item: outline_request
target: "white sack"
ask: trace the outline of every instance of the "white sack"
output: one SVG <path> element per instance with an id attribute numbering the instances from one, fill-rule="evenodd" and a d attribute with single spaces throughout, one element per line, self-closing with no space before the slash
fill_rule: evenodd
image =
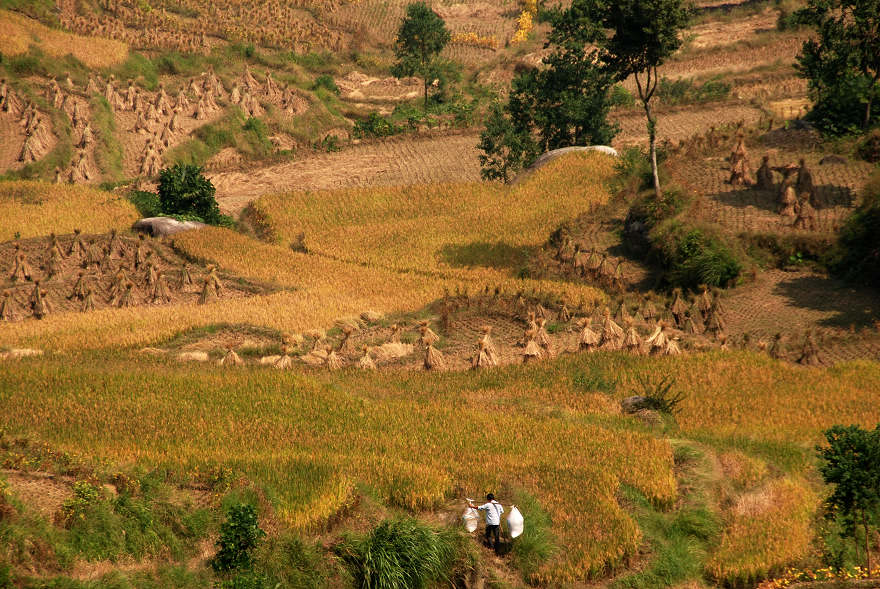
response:
<path id="1" fill-rule="evenodd" d="M 465 529 L 470 533 L 474 532 L 477 529 L 479 521 L 479 514 L 477 510 L 473 508 L 467 507 L 462 517 L 465 527 Z"/>
<path id="2" fill-rule="evenodd" d="M 507 522 L 510 535 L 513 539 L 519 536 L 523 533 L 524 524 L 524 520 L 522 515 L 516 506 L 512 506 L 509 514 L 507 518 Z"/>

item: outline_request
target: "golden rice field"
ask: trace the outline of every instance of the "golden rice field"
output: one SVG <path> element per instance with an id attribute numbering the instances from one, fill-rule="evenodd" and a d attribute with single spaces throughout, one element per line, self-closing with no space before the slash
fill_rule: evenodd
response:
<path id="1" fill-rule="evenodd" d="M 46 235 L 53 232 L 60 234 L 73 233 L 74 229 L 80 229 L 85 233 L 100 233 L 107 232 L 114 228 L 127 230 L 138 217 L 136 208 L 124 197 L 82 185 L 59 185 L 30 181 L 0 181 L 0 241 L 8 241 L 16 237 L 25 238 Z"/>
<path id="2" fill-rule="evenodd" d="M 617 503 L 614 496 L 620 482 L 630 484 L 660 503 L 669 504 L 677 497 L 670 445 L 647 434 L 623 428 L 612 418 L 595 413 L 609 406 L 600 395 L 572 391 L 554 368 L 529 370 L 518 367 L 485 374 L 377 375 L 348 372 L 310 376 L 270 370 L 248 369 L 221 372 L 212 367 L 184 368 L 168 363 L 106 358 L 98 363 L 88 355 L 21 363 L 21 370 L 0 372 L 0 404 L 10 433 L 27 432 L 62 449 L 124 464 L 165 465 L 180 473 L 222 463 L 269 489 L 282 519 L 295 528 L 306 529 L 324 521 L 351 501 L 357 485 L 370 485 L 387 502 L 416 511 L 436 507 L 450 499 L 477 496 L 491 489 L 519 487 L 534 493 L 552 517 L 559 544 L 567 548 L 540 573 L 551 584 L 594 576 L 636 554 L 642 537 L 636 524 Z M 47 391 L 37 396 L 28 391 Z"/>
<path id="3" fill-rule="evenodd" d="M 803 370 L 742 352 L 657 359 L 606 353 L 570 356 L 532 366 L 513 366 L 477 373 L 360 372 L 356 371 L 297 373 L 255 368 L 221 370 L 213 366 L 181 366 L 168 361 L 98 351 L 22 361 L 16 370 L 0 370 L 0 409 L 10 433 L 31 435 L 61 449 L 118 464 L 164 465 L 182 474 L 228 465 L 270 491 L 281 519 L 297 529 L 313 529 L 343 508 L 365 484 L 388 502 L 418 512 L 467 495 L 520 487 L 535 495 L 552 518 L 557 545 L 565 548 L 535 578 L 553 586 L 605 574 L 637 554 L 641 541 L 640 529 L 616 500 L 618 484 L 630 484 L 661 505 L 672 506 L 677 496 L 669 442 L 618 413 L 613 398 L 630 395 L 638 374 L 671 374 L 685 396 L 677 437 L 686 438 L 704 431 L 705 407 L 713 407 L 716 423 L 736 413 L 747 427 L 719 432 L 717 443 L 786 439 L 807 451 L 831 422 L 876 424 L 880 410 L 864 400 L 880 385 L 880 371 L 871 364 L 844 365 L 841 370 Z M 723 532 L 707 562 L 707 573 L 718 579 L 754 579 L 808 555 L 817 496 L 799 471 L 782 477 L 748 465 L 761 462 L 734 452 L 747 469 L 731 476 L 747 487 L 722 514 Z M 740 385 L 763 380 L 792 380 L 789 403 L 801 411 L 774 415 L 786 404 L 749 403 Z M 583 385 L 584 373 L 620 380 L 612 397 Z M 805 390 L 805 379 L 813 377 L 821 386 Z M 736 369 L 741 378 L 728 377 Z"/>
<path id="4" fill-rule="evenodd" d="M 42 320 L 11 324 L 0 323 L 0 343 L 58 350 L 146 345 L 168 338 L 186 329 L 218 322 L 247 323 L 291 331 L 326 327 L 341 317 L 357 315 L 369 309 L 389 314 L 415 310 L 460 287 L 474 293 L 486 287 L 548 294 L 576 303 L 595 304 L 605 301 L 605 294 L 589 286 L 549 281 L 511 278 L 511 271 L 484 267 L 451 269 L 436 258 L 436 249 L 479 241 L 502 240 L 513 247 L 541 245 L 553 227 L 554 220 L 572 216 L 607 198 L 607 191 L 597 182 L 610 175 L 611 165 L 607 158 L 563 158 L 545 167 L 508 195 L 506 188 L 496 185 L 414 187 L 411 195 L 401 195 L 396 187 L 363 193 L 374 198 L 347 205 L 364 208 L 363 234 L 358 227 L 346 227 L 338 207 L 328 219 L 324 234 L 330 240 L 335 230 L 360 243 L 349 258 L 340 250 L 322 251 L 306 238 L 314 253 L 302 254 L 280 245 L 266 244 L 226 229 L 210 228 L 174 237 L 175 246 L 190 257 L 218 264 L 222 269 L 259 281 L 273 283 L 287 290 L 248 299 L 222 300 L 204 306 L 192 305 L 100 310 L 86 316 L 76 313 L 56 313 Z M 24 196 L 9 197 L 19 208 L 13 208 L 3 221 L 9 224 L 8 240 L 14 227 L 27 226 L 27 219 L 38 218 L 40 223 L 21 236 L 69 233 L 78 221 L 80 211 L 119 205 L 121 213 L 106 220 L 106 224 L 82 228 L 85 232 L 128 228 L 136 217 L 133 207 L 117 197 L 87 189 L 61 187 L 57 198 L 31 198 L 33 205 L 20 204 Z M 451 216 L 433 218 L 426 212 L 417 220 L 426 226 L 421 232 L 392 235 L 393 245 L 381 239 L 381 205 L 390 218 L 402 219 L 441 205 L 462 210 L 463 222 L 457 224 Z M 6 190 L 11 195 L 49 194 L 52 185 L 11 183 Z M 64 193 L 90 195 L 82 207 L 54 207 L 75 198 Z M 564 197 L 563 186 L 566 178 L 579 182 L 578 197 Z M 281 217 L 275 229 L 276 217 L 270 217 L 275 233 L 292 232 L 289 217 Z M 337 199 L 337 193 L 322 193 L 322 203 Z M 317 206 L 311 226 L 316 228 L 321 208 Z M 400 260 L 382 251 L 385 246 L 397 252 Z M 480 196 L 472 199 L 469 190 Z"/>
<path id="5" fill-rule="evenodd" d="M 556 159 L 523 182 L 513 187 L 492 183 L 468 183 L 338 190 L 327 192 L 300 192 L 267 196 L 256 200 L 254 207 L 268 222 L 277 239 L 286 244 L 304 232 L 306 244 L 311 251 L 335 258 L 402 270 L 431 271 L 449 271 L 448 259 L 460 247 L 483 247 L 498 244 L 511 248 L 541 245 L 560 223 L 607 201 L 609 194 L 603 183 L 613 175 L 613 158 L 597 153 L 577 153 Z"/>
<path id="6" fill-rule="evenodd" d="M 32 45 L 39 47 L 43 52 L 53 57 L 63 57 L 70 54 L 89 67 L 94 68 L 102 68 L 122 63 L 128 56 L 128 47 L 125 43 L 108 39 L 76 35 L 50 28 L 30 18 L 5 10 L 0 10 L 0 37 L 3 41 L 2 52 L 7 55 L 17 55 L 27 53 Z"/>

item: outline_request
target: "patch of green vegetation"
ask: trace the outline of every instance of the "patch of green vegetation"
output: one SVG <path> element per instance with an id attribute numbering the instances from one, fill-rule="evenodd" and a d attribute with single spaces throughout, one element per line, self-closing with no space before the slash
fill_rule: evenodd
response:
<path id="1" fill-rule="evenodd" d="M 512 541 L 511 553 L 514 564 L 527 582 L 534 582 L 541 567 L 558 550 L 552 532 L 552 520 L 534 496 L 520 488 L 513 492 L 513 497 L 515 504 L 519 510 L 529 514 L 528 525 L 524 527 L 523 534 Z"/>
<path id="2" fill-rule="evenodd" d="M 652 248 L 651 254 L 666 271 L 665 279 L 670 285 L 682 287 L 696 291 L 699 285 L 725 287 L 734 284 L 743 269 L 743 264 L 727 242 L 711 226 L 701 226 L 677 219 L 670 219 L 661 223 L 650 232 L 649 237 Z"/>
<path id="3" fill-rule="evenodd" d="M 692 78 L 681 78 L 673 81 L 667 78 L 661 78 L 657 90 L 657 95 L 661 102 L 668 105 L 689 104 L 696 104 L 727 99 L 731 89 L 731 84 L 722 80 L 720 76 L 715 76 L 698 85 Z"/>
<path id="4" fill-rule="evenodd" d="M 614 589 L 660 589 L 702 578 L 708 548 L 716 542 L 722 528 L 715 513 L 711 511 L 707 503 L 706 478 L 701 464 L 705 459 L 701 451 L 687 445 L 676 445 L 674 452 L 676 464 L 682 469 L 685 486 L 688 490 L 681 507 L 671 512 L 658 509 L 640 492 L 628 485 L 621 485 L 620 493 L 626 502 L 631 505 L 633 513 L 653 553 L 647 567 L 642 571 L 622 577 L 613 584 Z"/>
<path id="5" fill-rule="evenodd" d="M 514 246 L 501 242 L 491 243 L 475 242 L 466 244 L 447 244 L 440 251 L 441 258 L 450 265 L 460 267 L 470 267 L 477 266 L 517 270 L 525 266 L 535 252 L 535 246 Z"/>
<path id="6" fill-rule="evenodd" d="M 367 588 L 402 587 L 417 589 L 428 587 L 431 583 L 448 578 L 461 543 L 458 532 L 448 529 L 435 529 L 413 518 L 385 520 L 366 535 L 348 535 L 334 549 L 353 577 L 355 586 Z"/>
<path id="7" fill-rule="evenodd" d="M 837 274 L 849 280 L 863 284 L 880 287 L 880 171 L 874 173 L 862 192 L 863 200 L 861 204 L 848 218 L 841 232 L 836 246 L 829 255 L 829 266 Z"/>
<path id="8" fill-rule="evenodd" d="M 126 80 L 133 80 L 141 85 L 146 89 L 151 91 L 155 90 L 158 84 L 159 71 L 155 62 L 151 60 L 139 53 L 134 52 L 130 52 L 126 61 L 110 70 L 106 73 L 115 75 L 117 79 Z"/>
<path id="9" fill-rule="evenodd" d="M 97 141 L 95 152 L 96 163 L 106 179 L 112 181 L 117 181 L 121 179 L 123 171 L 123 149 L 116 136 L 116 130 L 115 117 L 109 104 L 104 97 L 96 95 L 91 98 L 90 104 L 93 117 L 92 122 L 94 129 L 97 133 Z"/>
<path id="10" fill-rule="evenodd" d="M 232 147 L 252 159 L 264 158 L 270 156 L 274 148 L 267 135 L 268 131 L 267 127 L 263 122 L 253 118 L 247 118 L 239 108 L 233 107 L 219 120 L 196 129 L 193 134 L 193 138 L 170 150 L 164 158 L 171 164 L 180 163 L 202 166 L 223 148 Z"/>
<path id="11" fill-rule="evenodd" d="M 126 196 L 130 202 L 135 205 L 140 216 L 144 218 L 158 216 L 162 216 L 161 204 L 158 194 L 146 191 L 133 191 Z"/>
<path id="12" fill-rule="evenodd" d="M 41 22 L 51 27 L 59 28 L 61 24 L 57 14 L 57 5 L 51 0 L 0 0 L 0 9 L 17 12 L 24 14 Z"/>

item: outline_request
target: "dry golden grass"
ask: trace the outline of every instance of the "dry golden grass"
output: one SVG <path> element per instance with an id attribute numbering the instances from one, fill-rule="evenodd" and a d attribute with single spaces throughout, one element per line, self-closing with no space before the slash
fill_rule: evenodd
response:
<path id="1" fill-rule="evenodd" d="M 23 238 L 46 235 L 53 232 L 57 234 L 71 233 L 78 227 L 85 233 L 102 233 L 114 228 L 127 230 L 138 217 L 135 207 L 126 199 L 117 195 L 81 185 L 59 185 L 30 181 L 0 182 L 0 241 L 7 241 L 15 238 L 16 234 Z"/>
<path id="2" fill-rule="evenodd" d="M 723 534 L 719 545 L 707 562 L 707 572 L 716 579 L 735 585 L 747 585 L 752 584 L 804 557 L 808 553 L 813 534 L 811 528 L 811 519 L 819 500 L 804 482 L 785 477 L 771 482 L 761 489 L 740 496 L 727 515 Z"/>
<path id="3" fill-rule="evenodd" d="M 9 432 L 27 432 L 62 448 L 118 463 L 160 464 L 182 474 L 219 464 L 229 466 L 265 487 L 277 498 L 277 512 L 289 525 L 305 530 L 335 514 L 351 500 L 357 485 L 369 485 L 385 502 L 416 511 L 435 508 L 447 501 L 497 491 L 509 503 L 509 488 L 523 488 L 535 495 L 553 519 L 553 533 L 562 549 L 538 575 L 552 587 L 598 575 L 637 554 L 642 537 L 637 525 L 614 497 L 621 482 L 633 486 L 658 503 L 671 504 L 677 495 L 670 444 L 629 428 L 618 418 L 595 415 L 591 409 L 581 411 L 584 393 L 563 385 L 568 366 L 559 363 L 498 369 L 489 376 L 471 373 L 368 373 L 348 371 L 308 375 L 255 368 L 221 371 L 212 366 L 184 366 L 162 361 L 138 361 L 87 353 L 74 361 L 49 357 L 28 363 L 24 370 L 0 372 L 0 406 Z"/>
<path id="4" fill-rule="evenodd" d="M 613 159 L 600 153 L 578 153 L 559 158 L 539 170 L 523 183 L 513 187 L 492 183 L 452 184 L 356 189 L 322 192 L 302 192 L 268 196 L 259 199 L 254 206 L 268 221 L 280 241 L 291 242 L 302 232 L 310 250 L 335 258 L 402 270 L 431 271 L 449 271 L 463 248 L 488 249 L 495 245 L 506 252 L 541 245 L 560 223 L 607 201 L 609 194 L 603 184 L 613 174 Z"/>
<path id="5" fill-rule="evenodd" d="M 31 45 L 35 45 L 48 55 L 55 57 L 62 57 L 71 54 L 87 66 L 94 68 L 102 68 L 122 63 L 128 57 L 128 46 L 123 42 L 95 37 L 86 37 L 48 28 L 39 22 L 24 16 L 4 10 L 0 10 L 0 37 L 3 41 L 2 52 L 7 55 L 19 55 L 27 52 Z"/>

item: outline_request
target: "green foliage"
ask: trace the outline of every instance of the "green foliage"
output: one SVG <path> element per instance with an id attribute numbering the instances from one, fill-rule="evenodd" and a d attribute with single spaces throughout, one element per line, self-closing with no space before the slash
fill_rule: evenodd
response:
<path id="1" fill-rule="evenodd" d="M 146 57 L 139 53 L 131 52 L 125 62 L 111 69 L 111 71 L 118 79 L 125 80 L 134 80 L 142 85 L 148 90 L 155 90 L 158 84 L 158 69 L 156 64 Z"/>
<path id="2" fill-rule="evenodd" d="M 701 579 L 708 546 L 717 541 L 720 531 L 720 524 L 714 514 L 700 501 L 692 500 L 675 511 L 668 513 L 657 509 L 640 493 L 628 485 L 623 485 L 621 490 L 625 498 L 634 505 L 636 518 L 651 548 L 652 557 L 643 570 L 620 578 L 611 585 L 615 589 L 660 589 L 681 584 L 690 579 Z"/>
<path id="3" fill-rule="evenodd" d="M 231 506 L 227 511 L 227 521 L 222 524 L 220 530 L 220 537 L 217 542 L 218 551 L 211 561 L 212 568 L 217 572 L 225 572 L 250 569 L 253 564 L 253 552 L 259 542 L 266 534 L 259 526 L 256 509 L 251 505 L 242 503 Z"/>
<path id="4" fill-rule="evenodd" d="M 544 563 L 546 563 L 557 549 L 554 543 L 554 538 L 551 531 L 552 527 L 552 521 L 549 515 L 545 512 L 536 498 L 523 490 L 516 490 L 513 495 L 515 503 L 520 511 L 528 515 L 528 523 L 519 537 L 513 540 L 511 553 L 515 566 L 522 574 L 526 581 L 537 581 L 537 574 Z"/>
<path id="5" fill-rule="evenodd" d="M 808 0 L 807 7 L 797 13 L 796 22 L 809 25 L 817 32 L 817 37 L 805 41 L 797 58 L 797 65 L 802 76 L 807 79 L 814 106 L 809 117 L 824 131 L 831 134 L 843 134 L 867 129 L 880 123 L 880 112 L 873 107 L 880 97 L 880 34 L 880 0 Z"/>
<path id="6" fill-rule="evenodd" d="M 856 149 L 860 158 L 870 163 L 880 163 L 880 129 L 874 129 L 863 137 L 859 142 Z"/>
<path id="7" fill-rule="evenodd" d="M 202 173 L 202 169 L 198 166 L 186 164 L 177 164 L 160 172 L 158 190 L 161 208 L 164 213 L 182 215 L 193 215 L 203 220 L 207 223 L 217 223 L 221 218 L 218 205 L 214 196 L 215 190 L 214 186 Z"/>
<path id="8" fill-rule="evenodd" d="M 627 108 L 635 106 L 635 99 L 631 93 L 621 84 L 615 84 L 611 89 L 609 97 L 609 104 L 613 107 L 625 107 Z"/>
<path id="9" fill-rule="evenodd" d="M 405 17 L 402 22 L 395 40 L 395 52 L 396 62 L 391 69 L 391 74 L 398 78 L 417 76 L 423 78 L 424 90 L 424 108 L 427 112 L 429 89 L 434 79 L 444 79 L 448 79 L 453 68 L 448 60 L 441 59 L 439 54 L 451 39 L 451 35 L 443 20 L 424 2 L 415 2 L 408 5 Z"/>
<path id="10" fill-rule="evenodd" d="M 665 77 L 661 78 L 657 90 L 657 96 L 663 103 L 671 105 L 701 103 L 724 99 L 728 97 L 731 89 L 730 83 L 722 81 L 719 75 L 706 81 L 700 85 L 696 85 L 692 79 L 686 78 L 681 78 L 677 80 L 671 80 Z"/>
<path id="11" fill-rule="evenodd" d="M 597 366 L 593 365 L 589 371 L 580 371 L 573 375 L 572 380 L 572 384 L 579 390 L 586 392 L 592 392 L 596 391 L 605 393 L 612 394 L 616 391 L 618 384 L 617 379 L 611 378 Z"/>
<path id="12" fill-rule="evenodd" d="M 363 589 L 420 589 L 428 586 L 432 582 L 447 578 L 456 555 L 457 535 L 453 530 L 436 530 L 413 518 L 385 520 L 366 536 L 347 536 L 336 548 L 336 552 L 350 571 L 356 587 Z"/>
<path id="13" fill-rule="evenodd" d="M 106 179 L 110 181 L 118 180 L 122 177 L 123 169 L 123 149 L 116 136 L 116 130 L 115 117 L 109 104 L 103 96 L 93 96 L 90 102 L 91 109 L 93 114 L 93 123 L 97 136 L 95 151 L 96 163 Z"/>
<path id="14" fill-rule="evenodd" d="M 838 275 L 855 282 L 880 287 L 880 172 L 876 172 L 872 177 L 863 191 L 863 202 L 849 217 L 840 233 L 837 244 L 832 251 L 828 264 L 832 271 Z"/>
<path id="15" fill-rule="evenodd" d="M 73 486 L 73 496 L 63 502 L 61 509 L 61 514 L 62 522 L 66 527 L 70 527 L 77 522 L 85 519 L 87 513 L 96 505 L 101 502 L 104 498 L 102 491 L 86 481 L 76 481 Z"/>
<path id="16" fill-rule="evenodd" d="M 686 399 L 686 394 L 679 392 L 674 392 L 675 379 L 669 375 L 664 375 L 656 380 L 652 380 L 649 376 L 638 375 L 637 380 L 639 384 L 638 388 L 633 390 L 633 394 L 642 396 L 646 399 L 645 404 L 646 408 L 658 411 L 658 412 L 673 416 L 680 411 L 679 404 Z"/>
<path id="17" fill-rule="evenodd" d="M 855 425 L 847 426 L 836 425 L 825 431 L 828 447 L 817 447 L 818 456 L 823 461 L 818 468 L 826 484 L 834 485 L 833 491 L 826 501 L 826 511 L 829 518 L 836 519 L 842 524 L 840 531 L 843 536 L 856 538 L 856 530 L 860 528 L 864 531 L 866 567 L 870 572 L 870 528 L 875 525 L 876 518 L 880 513 L 880 424 L 873 430 L 864 430 Z"/>
<path id="18" fill-rule="evenodd" d="M 160 216 L 162 215 L 161 203 L 158 194 L 146 191 L 133 191 L 128 196 L 128 200 L 134 204 L 137 209 L 140 216 L 144 218 Z"/>
<path id="19" fill-rule="evenodd" d="M 267 540 L 259 549 L 255 557 L 255 569 L 266 579 L 270 580 L 269 588 L 273 588 L 279 585 L 283 587 L 295 587 L 299 589 L 320 589 L 328 584 L 328 575 L 325 569 L 326 563 L 322 552 L 317 545 L 306 542 L 294 535 L 289 534 Z"/>
<path id="20" fill-rule="evenodd" d="M 336 84 L 334 78 L 330 75 L 326 74 L 322 74 L 315 79 L 313 87 L 314 89 L 323 88 L 337 95 L 340 95 L 340 90 Z"/>
<path id="21" fill-rule="evenodd" d="M 543 61 L 545 68 L 522 71 L 513 81 L 507 104 L 493 106 L 481 137 L 480 148 L 481 175 L 485 179 L 509 180 L 515 172 L 531 164 L 541 153 L 560 148 L 578 145 L 609 144 L 618 131 L 618 126 L 609 123 L 607 118 L 611 105 L 610 90 L 615 74 L 598 65 L 596 50 L 589 48 L 586 40 L 593 36 L 593 23 L 579 21 L 574 7 L 555 14 L 547 45 L 554 49 Z"/>
<path id="22" fill-rule="evenodd" d="M 400 126 L 396 125 L 390 120 L 373 111 L 366 119 L 356 121 L 352 132 L 354 137 L 359 138 L 369 138 L 386 137 L 400 133 L 404 130 Z"/>
<path id="23" fill-rule="evenodd" d="M 653 251 L 661 265 L 667 270 L 665 278 L 672 285 L 695 290 L 702 284 L 721 287 L 725 287 L 733 283 L 739 276 L 742 270 L 742 265 L 722 238 L 707 228 L 694 226 L 676 219 L 671 219 L 661 223 L 648 234 Z"/>

